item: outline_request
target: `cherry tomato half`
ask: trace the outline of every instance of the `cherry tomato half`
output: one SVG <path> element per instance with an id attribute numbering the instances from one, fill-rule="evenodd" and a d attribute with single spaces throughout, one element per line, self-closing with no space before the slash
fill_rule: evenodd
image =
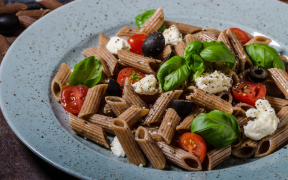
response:
<path id="1" fill-rule="evenodd" d="M 60 94 L 61 104 L 64 109 L 70 113 L 74 114 L 78 114 L 80 111 L 84 102 L 86 96 L 89 89 L 87 86 L 81 85 L 74 86 L 70 85 L 65 85 L 67 86 L 63 86 Z"/>
<path id="2" fill-rule="evenodd" d="M 196 155 L 202 164 L 206 156 L 207 148 L 206 144 L 202 137 L 196 134 L 192 133 L 184 133 L 180 138 L 178 143 L 178 147 L 187 151 L 189 151 L 190 154 L 193 154 Z"/>
<path id="3" fill-rule="evenodd" d="M 124 86 L 126 78 L 128 77 L 129 81 L 132 83 L 134 83 L 140 80 L 146 76 L 146 74 L 133 68 L 125 68 L 121 70 L 118 75 L 117 80 L 117 81 L 120 85 L 122 87 Z M 139 80 L 135 79 L 132 78 L 132 75 L 134 71 L 138 76 Z"/>
<path id="4" fill-rule="evenodd" d="M 229 28 L 231 29 L 235 32 L 239 39 L 242 44 L 243 45 L 245 45 L 249 40 L 249 36 L 245 33 L 247 32 L 242 31 L 241 29 L 235 28 Z"/>
<path id="5" fill-rule="evenodd" d="M 262 99 L 266 94 L 266 88 L 264 85 L 250 82 L 243 82 L 236 84 L 232 89 L 233 95 L 235 99 L 241 102 L 249 104 L 253 106 L 255 106 L 255 102 L 259 99 Z"/>
<path id="6" fill-rule="evenodd" d="M 137 54 L 143 55 L 142 49 L 142 45 L 144 41 L 148 35 L 149 34 L 134 34 L 136 35 L 132 35 L 128 40 L 129 45 L 130 43 L 130 51 Z"/>

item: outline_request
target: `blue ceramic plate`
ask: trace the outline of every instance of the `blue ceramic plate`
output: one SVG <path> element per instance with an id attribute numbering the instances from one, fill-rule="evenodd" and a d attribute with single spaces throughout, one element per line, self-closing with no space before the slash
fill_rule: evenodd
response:
<path id="1" fill-rule="evenodd" d="M 166 20 L 181 22 L 206 28 L 225 29 L 229 27 L 238 27 L 254 35 L 262 34 L 273 39 L 272 45 L 281 53 L 287 54 L 288 31 L 287 12 L 288 5 L 274 0 L 244 0 L 240 1 L 222 0 L 165 0 L 157 1 L 151 0 L 139 1 L 129 0 L 125 1 L 111 0 L 107 1 L 83 0 L 78 0 L 62 7 L 45 16 L 27 29 L 13 44 L 6 55 L 1 65 L 0 86 L 1 108 L 6 119 L 12 129 L 16 134 L 31 150 L 51 164 L 68 173 L 83 179 L 183 179 L 236 179 L 279 179 L 287 177 L 288 149 L 281 149 L 266 157 L 262 158 L 241 159 L 231 158 L 211 171 L 193 172 L 188 172 L 168 163 L 167 168 L 161 171 L 147 167 L 143 168 L 129 164 L 126 158 L 117 158 L 108 150 L 77 136 L 70 131 L 67 115 L 59 103 L 55 102 L 50 92 L 50 83 L 63 61 L 71 67 L 84 58 L 81 53 L 84 49 L 93 46 L 97 46 L 99 33 L 103 32 L 108 36 L 113 36 L 122 26 L 135 26 L 134 17 L 138 14 L 146 10 L 163 6 Z"/>

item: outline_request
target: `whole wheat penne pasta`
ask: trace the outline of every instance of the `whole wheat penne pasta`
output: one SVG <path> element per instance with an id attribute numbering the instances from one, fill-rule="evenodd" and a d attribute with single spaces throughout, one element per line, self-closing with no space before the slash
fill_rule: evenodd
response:
<path id="1" fill-rule="evenodd" d="M 48 9 L 54 10 L 62 6 L 63 4 L 56 0 L 36 0 L 36 2 L 37 2 Z"/>
<path id="2" fill-rule="evenodd" d="M 145 109 L 141 107 L 133 105 L 134 106 L 132 106 L 116 118 L 123 120 L 127 122 L 128 126 L 132 128 L 134 124 L 136 124 L 141 118 L 145 116 L 149 113 L 149 109 Z"/>
<path id="3" fill-rule="evenodd" d="M 231 77 L 233 81 L 233 84 L 237 84 L 240 80 L 238 76 L 233 69 L 230 69 L 227 65 L 226 67 L 225 63 L 217 62 L 215 63 L 213 63 L 213 65 L 214 69 L 215 69 L 222 72 L 222 73 L 226 74 L 226 75 Z"/>
<path id="4" fill-rule="evenodd" d="M 184 50 L 186 46 L 186 43 L 182 41 L 175 46 L 175 51 L 178 56 L 183 56 Z"/>
<path id="5" fill-rule="evenodd" d="M 16 37 L 6 37 L 6 38 L 9 43 L 10 44 L 11 44 L 18 38 Z"/>
<path id="6" fill-rule="evenodd" d="M 281 69 L 275 68 L 271 68 L 269 69 L 268 69 L 270 73 L 270 77 L 271 76 L 275 83 L 285 96 L 286 100 L 288 97 L 288 73 L 285 71 Z"/>
<path id="7" fill-rule="evenodd" d="M 118 52 L 117 53 L 120 60 L 120 61 L 128 66 L 132 67 L 136 69 L 146 73 L 150 73 L 156 75 L 156 72 L 159 67 L 159 65 L 161 62 L 160 60 L 152 59 L 153 58 L 144 57 L 135 53 L 124 50 L 118 50 Z"/>
<path id="8" fill-rule="evenodd" d="M 255 107 L 251 105 L 246 103 L 239 103 L 234 107 L 238 107 L 244 110 L 245 111 L 249 110 L 250 109 Z"/>
<path id="9" fill-rule="evenodd" d="M 279 89 L 279 87 L 274 83 L 276 82 L 271 81 L 273 82 L 263 82 L 260 84 L 265 85 L 266 89 L 266 95 L 271 96 L 278 97 L 282 97 L 283 95 L 282 91 Z"/>
<path id="10" fill-rule="evenodd" d="M 35 22 L 38 20 L 28 16 L 20 16 L 18 17 L 20 24 L 20 26 L 26 28 L 27 28 Z"/>
<path id="11" fill-rule="evenodd" d="M 109 148 L 109 146 L 107 136 L 105 132 L 102 127 L 98 126 L 97 125 L 84 120 L 70 113 L 69 114 L 69 120 L 71 128 L 74 131 L 78 134 L 90 140 L 107 148 Z"/>
<path id="12" fill-rule="evenodd" d="M 123 39 L 127 41 L 129 41 L 127 40 L 131 37 L 129 36 L 118 36 L 118 37 Z"/>
<path id="13" fill-rule="evenodd" d="M 249 139 L 245 141 L 240 145 L 240 146 L 234 149 L 233 149 L 231 154 L 236 157 L 239 158 L 248 158 L 252 156 L 256 151 L 258 146 L 258 141 L 253 140 Z"/>
<path id="14" fill-rule="evenodd" d="M 287 62 L 287 58 L 284 56 L 280 54 L 279 55 L 284 64 Z"/>
<path id="15" fill-rule="evenodd" d="M 155 134 L 151 134 L 152 138 L 157 142 L 164 141 L 163 137 L 157 133 L 153 133 Z"/>
<path id="16" fill-rule="evenodd" d="M 269 96 L 265 96 L 265 99 L 269 101 L 269 103 L 273 109 L 274 109 L 277 114 L 281 109 L 282 108 L 288 105 L 288 100 L 287 100 L 280 98 Z"/>
<path id="17" fill-rule="evenodd" d="M 247 32 L 245 30 L 244 32 L 248 35 L 249 39 L 249 40 L 253 38 L 255 36 L 253 36 Z M 242 29 L 242 31 L 243 31 L 243 30 Z"/>
<path id="18" fill-rule="evenodd" d="M 115 116 L 115 114 L 112 109 L 110 105 L 106 103 L 103 110 L 103 113 L 108 116 L 113 116 L 111 117 Z"/>
<path id="19" fill-rule="evenodd" d="M 226 32 L 228 36 L 235 51 L 236 55 L 239 59 L 240 60 L 239 65 L 239 72 L 242 72 L 249 68 L 253 66 L 253 65 L 243 46 L 235 32 L 229 28 L 228 28 Z"/>
<path id="20" fill-rule="evenodd" d="M 210 42 L 211 41 L 216 41 L 218 37 L 219 36 L 215 36 L 215 34 L 211 32 L 207 31 L 201 31 L 195 34 L 195 35 L 199 37 L 197 38 L 201 39 L 199 40 L 203 42 L 204 41 Z"/>
<path id="21" fill-rule="evenodd" d="M 200 37 L 196 34 L 187 34 L 185 38 L 186 38 L 186 44 L 187 46 L 190 42 L 195 41 L 201 41 Z"/>
<path id="22" fill-rule="evenodd" d="M 226 160 L 230 158 L 231 152 L 231 145 L 228 146 L 224 148 L 220 149 L 215 148 L 207 152 L 206 164 L 207 168 L 209 171 L 213 169 L 213 168 Z"/>
<path id="23" fill-rule="evenodd" d="M 143 164 L 141 165 L 145 166 L 146 165 L 146 161 L 144 156 L 140 148 L 135 140 L 134 136 L 131 131 L 126 121 L 117 119 L 114 119 L 111 123 L 111 127 L 112 127 L 122 147 L 130 163 L 137 165 Z"/>
<path id="24" fill-rule="evenodd" d="M 187 170 L 192 171 L 198 171 L 202 170 L 202 166 L 198 158 L 198 157 L 195 156 L 186 151 L 174 146 L 166 144 L 165 142 L 157 142 L 158 147 L 159 146 L 167 160 Z"/>
<path id="25" fill-rule="evenodd" d="M 0 14 L 9 13 L 13 14 L 17 12 L 22 10 L 26 10 L 28 7 L 25 5 L 21 3 L 11 3 L 13 4 L 8 4 L 0 7 Z"/>
<path id="26" fill-rule="evenodd" d="M 147 104 L 152 104 L 159 98 L 161 94 L 160 93 L 156 93 L 158 94 L 146 96 L 142 96 L 141 99 Z"/>
<path id="27" fill-rule="evenodd" d="M 0 52 L 2 56 L 4 56 L 8 50 L 10 46 L 10 44 L 6 38 L 7 37 L 5 37 L 2 35 L 0 35 Z"/>
<path id="28" fill-rule="evenodd" d="M 159 7 L 150 17 L 142 26 L 139 30 L 138 33 L 141 34 L 149 34 L 156 31 L 161 27 L 164 22 L 164 13 L 162 7 Z"/>
<path id="29" fill-rule="evenodd" d="M 239 116 L 246 115 L 246 112 L 241 108 L 237 107 L 233 107 L 233 113 L 231 113 L 235 116 Z"/>
<path id="30" fill-rule="evenodd" d="M 111 96 L 106 96 L 105 99 L 107 104 L 110 105 L 110 106 L 112 110 L 115 114 L 117 116 L 118 116 L 128 109 L 129 107 L 129 106 L 124 99 L 120 98 L 121 97 Z"/>
<path id="31" fill-rule="evenodd" d="M 244 82 L 249 81 L 250 76 L 249 73 L 249 69 L 246 70 L 238 74 L 239 80 L 240 82 Z"/>
<path id="32" fill-rule="evenodd" d="M 181 119 L 178 115 L 176 111 L 174 109 L 170 108 L 169 108 L 166 113 L 164 118 L 159 128 L 158 133 L 159 134 L 161 135 L 167 144 L 170 144 L 175 133 L 176 129 L 176 127 L 179 123 Z"/>
<path id="33" fill-rule="evenodd" d="M 231 144 L 231 147 L 234 149 L 240 147 L 244 141 L 245 141 L 250 138 L 246 137 L 245 133 L 244 132 L 244 128 L 240 128 L 241 132 L 241 141 L 238 140 L 238 139 Z"/>
<path id="34" fill-rule="evenodd" d="M 162 136 L 158 134 L 159 127 L 157 126 L 155 127 L 146 127 L 147 131 L 149 132 L 151 136 L 156 142 L 163 141 L 164 141 L 163 137 Z"/>
<path id="35" fill-rule="evenodd" d="M 132 27 L 126 26 L 122 28 L 117 32 L 116 36 L 119 36 L 117 37 L 122 36 L 131 36 L 137 33 L 139 29 L 136 27 Z"/>
<path id="36" fill-rule="evenodd" d="M 170 54 L 172 51 L 172 49 L 170 45 L 165 45 L 163 50 L 162 51 L 156 58 L 157 59 L 164 60 L 169 54 L 170 56 Z"/>
<path id="37" fill-rule="evenodd" d="M 276 115 L 279 119 L 279 123 L 277 127 L 278 128 L 279 128 L 287 124 L 288 120 L 288 106 L 285 106 L 281 108 L 281 109 Z"/>
<path id="38" fill-rule="evenodd" d="M 35 19 L 38 19 L 42 17 L 48 13 L 52 11 L 50 9 L 46 9 L 42 10 L 38 9 L 40 10 L 30 10 L 20 11 L 16 13 L 16 16 L 27 16 L 31 17 Z"/>
<path id="39" fill-rule="evenodd" d="M 97 49 L 97 51 L 98 55 L 102 57 L 105 63 L 108 67 L 111 76 L 115 75 L 115 74 L 117 71 L 118 65 L 118 61 L 114 55 L 106 48 L 106 45 L 100 44 Z"/>
<path id="40" fill-rule="evenodd" d="M 138 144 L 148 159 L 149 161 L 155 169 L 164 169 L 166 163 L 166 159 L 163 154 L 161 150 L 158 146 L 154 140 L 148 132 L 147 129 L 141 126 L 137 129 L 137 130 L 135 134 L 135 139 Z"/>
<path id="41" fill-rule="evenodd" d="M 254 157 L 263 157 L 268 155 L 288 141 L 288 128 L 287 124 L 276 130 L 273 134 L 268 136 L 264 138 L 259 142 L 258 147 L 255 153 Z"/>
<path id="42" fill-rule="evenodd" d="M 247 123 L 248 121 L 247 117 L 243 115 L 241 116 L 237 116 L 236 118 L 239 125 L 241 127 Z"/>
<path id="43" fill-rule="evenodd" d="M 211 35 L 215 35 L 213 36 L 218 38 L 219 34 L 220 36 L 221 31 L 217 29 L 205 29 L 204 31 L 211 33 Z"/>
<path id="44" fill-rule="evenodd" d="M 111 123 L 113 119 L 114 118 L 103 115 L 98 114 L 94 114 L 89 116 L 84 117 L 84 119 L 99 126 L 103 128 L 106 133 L 110 134 L 115 135 L 114 131 L 110 126 Z"/>
<path id="45" fill-rule="evenodd" d="M 108 43 L 110 39 L 106 36 L 105 35 L 105 34 L 101 32 L 99 35 L 99 45 L 104 45 L 106 48 L 106 46 Z"/>
<path id="46" fill-rule="evenodd" d="M 184 34 L 191 34 L 202 30 L 202 28 L 200 27 L 189 25 L 181 23 L 170 21 L 164 21 L 166 28 L 168 28 L 173 25 L 175 25 L 179 31 L 180 32 Z"/>
<path id="47" fill-rule="evenodd" d="M 0 6 L 4 6 L 4 0 L 0 0 Z"/>
<path id="48" fill-rule="evenodd" d="M 174 99 L 178 99 L 178 98 L 182 93 L 184 91 L 180 90 L 173 90 L 175 91 L 170 91 L 162 94 L 156 101 L 153 106 L 150 110 L 148 114 L 145 119 L 144 124 L 150 126 L 152 123 L 159 124 L 163 118 L 163 117 L 165 114 L 167 108 L 171 107 L 173 98 Z"/>
<path id="49" fill-rule="evenodd" d="M 190 90 L 191 94 L 188 96 L 186 96 L 186 99 L 191 100 L 195 103 L 204 108 L 210 110 L 220 110 L 226 113 L 230 113 L 231 114 L 233 113 L 233 109 L 232 104 L 224 100 L 219 97 L 212 94 L 208 93 L 201 89 L 197 89 L 196 87 L 192 86 L 191 86 L 187 88 Z"/>
<path id="50" fill-rule="evenodd" d="M 99 107 L 101 103 L 102 97 L 105 96 L 105 93 L 108 85 L 106 84 L 99 84 L 89 89 L 86 96 L 82 107 L 78 115 L 79 118 L 93 114 L 96 114 L 98 111 Z"/>
<path id="51" fill-rule="evenodd" d="M 267 45 L 273 41 L 269 38 L 262 36 L 256 36 L 254 37 L 248 41 L 245 45 L 246 47 L 246 45 L 255 44 L 265 44 Z"/>
<path id="52" fill-rule="evenodd" d="M 56 101 L 60 101 L 60 93 L 62 89 L 62 86 L 66 85 L 68 83 L 69 79 L 69 78 L 71 74 L 72 73 L 70 68 L 67 64 L 63 63 L 62 63 L 57 73 L 53 79 L 51 83 L 51 90 L 52 94 Z"/>
<path id="53" fill-rule="evenodd" d="M 226 101 L 227 101 L 227 102 L 232 104 L 233 98 L 233 96 L 231 92 L 225 92 L 224 90 L 223 94 L 219 95 L 218 96 L 222 99 Z"/>
<path id="54" fill-rule="evenodd" d="M 131 83 L 128 78 L 126 78 L 123 92 L 123 98 L 129 106 L 135 105 L 140 107 L 143 108 L 148 108 L 147 104 L 139 97 L 137 93 L 134 92 L 134 88 L 132 87 Z"/>

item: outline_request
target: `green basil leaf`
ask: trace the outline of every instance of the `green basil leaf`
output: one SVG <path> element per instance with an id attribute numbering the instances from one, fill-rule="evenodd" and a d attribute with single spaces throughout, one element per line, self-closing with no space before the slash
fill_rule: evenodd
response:
<path id="1" fill-rule="evenodd" d="M 190 67 L 191 70 L 196 71 L 200 69 L 204 69 L 205 67 L 204 61 L 199 55 L 190 53 L 185 59 L 186 60 L 186 64 Z"/>
<path id="2" fill-rule="evenodd" d="M 204 71 L 206 69 L 202 68 L 200 69 L 195 72 L 193 71 L 190 76 L 190 80 L 192 81 L 196 81 L 194 80 L 201 75 Z"/>
<path id="3" fill-rule="evenodd" d="M 81 61 L 74 66 L 74 70 L 69 79 L 69 85 L 81 85 L 79 84 L 85 85 L 90 88 L 94 86 L 101 80 L 102 74 L 102 68 L 103 68 L 102 64 L 100 60 L 94 56 L 91 56 Z"/>
<path id="4" fill-rule="evenodd" d="M 245 48 L 254 66 L 261 66 L 267 69 L 273 68 L 277 68 L 281 69 L 285 71 L 285 66 L 278 53 L 275 49 L 267 45 L 263 44 L 251 44 L 246 46 L 245 47 Z"/>
<path id="5" fill-rule="evenodd" d="M 185 82 L 185 81 L 189 76 L 191 72 L 191 70 L 187 64 L 184 58 L 180 56 L 173 56 L 172 58 L 167 61 L 162 65 L 158 71 L 157 76 L 158 81 L 159 79 L 159 86 L 162 91 L 169 91 L 174 89 L 180 85 Z"/>
<path id="6" fill-rule="evenodd" d="M 191 42 L 186 46 L 184 50 L 183 57 L 184 58 L 186 59 L 187 56 L 192 53 L 195 54 L 199 54 L 201 51 L 203 46 L 202 42 L 198 41 L 193 41 Z"/>
<path id="7" fill-rule="evenodd" d="M 136 16 L 135 19 L 137 25 L 139 29 L 143 26 L 143 25 L 151 16 L 156 10 L 154 9 L 150 9 L 152 10 L 148 10 Z M 166 27 L 164 23 L 163 23 L 161 27 L 157 30 L 160 32 L 163 32 L 164 31 Z"/>
<path id="8" fill-rule="evenodd" d="M 226 45 L 221 41 L 212 41 L 208 42 L 204 41 L 203 44 L 203 49 L 207 48 L 211 46 L 222 46 L 226 47 Z"/>
<path id="9" fill-rule="evenodd" d="M 199 135 L 206 141 L 212 144 L 217 148 L 220 149 L 225 147 L 229 145 L 238 139 L 240 142 L 241 138 L 241 133 L 239 125 L 235 117 L 232 115 L 228 113 L 222 113 L 224 112 L 218 110 L 214 110 L 209 113 L 202 113 L 195 118 L 192 123 L 191 128 L 191 132 Z"/>
<path id="10" fill-rule="evenodd" d="M 132 76 L 131 74 L 132 79 L 137 80 L 135 81 L 139 81 L 139 77 L 138 74 L 136 74 L 133 70 Z"/>

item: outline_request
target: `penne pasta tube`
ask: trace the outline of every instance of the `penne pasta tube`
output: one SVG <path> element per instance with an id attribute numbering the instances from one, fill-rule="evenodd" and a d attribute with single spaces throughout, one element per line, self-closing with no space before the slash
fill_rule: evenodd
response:
<path id="1" fill-rule="evenodd" d="M 111 123 L 111 127 L 112 127 L 122 147 L 130 163 L 137 165 L 141 165 L 141 163 L 144 167 L 146 165 L 146 161 L 144 156 L 140 148 L 134 138 L 134 136 L 131 131 L 126 121 L 117 119 L 114 119 Z"/>
<path id="2" fill-rule="evenodd" d="M 252 108 L 256 108 L 255 107 L 249 104 L 245 103 L 239 103 L 234 107 L 238 107 L 242 109 L 246 112 L 248 110 Z"/>
<path id="3" fill-rule="evenodd" d="M 164 169 L 166 163 L 166 159 L 163 154 L 161 150 L 156 143 L 152 137 L 148 132 L 147 129 L 141 126 L 137 129 L 137 130 L 135 134 L 135 139 L 138 144 L 148 159 L 151 164 L 152 164 L 153 168 L 162 170 L 163 169 Z"/>
<path id="4" fill-rule="evenodd" d="M 176 127 L 179 123 L 181 119 L 175 110 L 171 108 L 169 108 L 166 113 L 164 118 L 163 121 L 162 121 L 158 131 L 158 134 L 161 135 L 167 144 L 170 144 L 175 133 L 176 129 Z"/>
<path id="5" fill-rule="evenodd" d="M 97 49 L 97 51 L 98 55 L 102 57 L 103 59 L 103 64 L 106 64 L 108 67 L 110 73 L 108 74 L 111 76 L 115 75 L 116 71 L 117 73 L 118 65 L 118 61 L 114 55 L 106 48 L 106 45 L 100 44 Z"/>
<path id="6" fill-rule="evenodd" d="M 287 62 L 287 58 L 284 56 L 280 54 L 279 55 L 284 64 Z M 285 64 L 285 66 L 286 66 L 286 65 Z"/>
<path id="7" fill-rule="evenodd" d="M 26 10 L 28 7 L 25 5 L 21 3 L 10 3 L 12 4 L 3 5 L 5 6 L 0 6 L 0 14 L 9 13 L 14 14 L 18 12 L 19 11 Z"/>
<path id="8" fill-rule="evenodd" d="M 106 103 L 103 110 L 103 113 L 108 116 L 115 116 L 115 114 L 112 109 L 110 105 Z"/>
<path id="9" fill-rule="evenodd" d="M 268 69 L 270 73 L 270 75 L 274 81 L 275 83 L 285 96 L 286 100 L 288 97 L 288 73 L 285 71 L 281 69 L 275 68 L 271 68 L 269 69 Z"/>
<path id="10" fill-rule="evenodd" d="M 195 156 L 186 151 L 174 146 L 166 144 L 167 143 L 161 142 L 157 142 L 158 147 L 159 146 L 167 160 L 187 170 L 192 171 L 198 171 L 202 170 L 202 166 L 198 158 L 198 157 Z"/>
<path id="11" fill-rule="evenodd" d="M 103 128 L 106 133 L 110 134 L 115 135 L 114 131 L 110 126 L 111 123 L 113 119 L 114 118 L 103 115 L 98 114 L 94 114 L 89 116 L 84 117 L 84 119 Z"/>
<path id="12" fill-rule="evenodd" d="M 108 85 L 106 84 L 99 84 L 101 85 L 97 85 L 89 89 L 85 98 L 84 102 L 80 111 L 78 115 L 79 118 L 86 116 L 97 113 L 101 103 L 102 97 L 105 96 L 105 93 Z"/>
<path id="13" fill-rule="evenodd" d="M 288 105 L 288 100 L 287 100 L 280 98 L 269 96 L 265 96 L 265 99 L 269 101 L 269 103 L 271 106 L 275 111 L 277 113 L 282 109 L 280 108 L 284 108 L 283 107 Z"/>
<path id="14" fill-rule="evenodd" d="M 193 86 L 188 87 L 189 91 L 190 89 L 191 95 L 187 96 L 186 95 L 186 99 L 191 100 L 196 104 L 209 110 L 220 110 L 223 112 L 232 114 L 233 113 L 233 109 L 232 104 L 224 100 L 219 97 L 212 94 L 206 92 Z"/>
<path id="15" fill-rule="evenodd" d="M 120 37 L 121 36 L 129 36 L 129 37 L 137 33 L 139 29 L 136 27 L 132 27 L 126 26 L 122 28 L 117 32 L 116 36 Z"/>
<path id="16" fill-rule="evenodd" d="M 246 136 L 244 132 L 244 128 L 240 128 L 241 132 L 241 141 L 238 140 L 238 139 L 231 144 L 232 148 L 234 149 L 240 147 L 244 141 L 245 141 L 250 138 L 246 137 Z"/>
<path id="17" fill-rule="evenodd" d="M 166 111 L 167 108 L 171 107 L 173 98 L 174 99 L 178 99 L 178 98 L 182 93 L 184 91 L 180 90 L 173 90 L 175 91 L 170 91 L 162 94 L 156 101 L 153 106 L 150 110 L 148 114 L 145 119 L 144 124 L 147 125 L 152 126 L 150 125 L 154 123 L 156 124 L 160 124 L 161 120 L 162 120 L 164 115 L 165 115 Z"/>
<path id="18" fill-rule="evenodd" d="M 111 96 L 106 96 L 105 99 L 107 104 L 110 105 L 110 106 L 112 110 L 115 114 L 117 116 L 118 116 L 128 109 L 129 107 L 129 106 L 124 99 L 120 98 L 121 97 Z"/>
<path id="19" fill-rule="evenodd" d="M 155 101 L 159 98 L 161 94 L 160 93 L 156 93 L 158 94 L 146 96 L 142 96 L 141 98 L 146 104 L 150 104 L 150 105 L 155 103 Z"/>
<path id="20" fill-rule="evenodd" d="M 254 36 L 251 35 L 251 34 L 249 34 L 249 33 L 244 31 L 248 36 L 249 37 L 249 40 L 252 39 Z M 243 30 L 242 30 L 243 31 Z"/>
<path id="21" fill-rule="evenodd" d="M 194 34 L 187 34 L 185 38 L 186 38 L 186 44 L 187 46 L 190 42 L 195 41 L 201 41 L 200 37 L 198 35 Z"/>
<path id="22" fill-rule="evenodd" d="M 276 130 L 273 134 L 268 136 L 264 138 L 259 142 L 258 147 L 255 153 L 254 157 L 262 157 L 266 156 L 270 154 L 277 149 L 286 142 L 287 142 L 288 138 L 288 126 L 286 125 L 285 125 L 280 128 Z"/>
<path id="23" fill-rule="evenodd" d="M 82 136 L 107 148 L 109 148 L 109 146 L 107 136 L 102 127 L 98 126 L 97 125 L 84 120 L 70 113 L 69 114 L 69 120 L 71 128 L 73 131 Z"/>
<path id="24" fill-rule="evenodd" d="M 141 34 L 149 34 L 156 31 L 161 27 L 164 22 L 164 13 L 162 7 L 159 7 L 150 17 L 142 26 L 139 30 L 138 33 Z"/>
<path id="25" fill-rule="evenodd" d="M 134 105 L 132 106 L 117 117 L 119 119 L 123 120 L 127 122 L 128 126 L 132 128 L 141 118 L 145 116 L 149 113 L 149 109 L 145 109 Z"/>
<path id="26" fill-rule="evenodd" d="M 62 89 L 62 86 L 66 85 L 68 83 L 69 79 L 69 78 L 71 74 L 72 73 L 70 68 L 67 64 L 63 63 L 62 63 L 57 73 L 53 79 L 51 83 L 51 91 L 53 96 L 55 100 L 59 102 L 60 100 L 60 93 Z"/>
<path id="27" fill-rule="evenodd" d="M 214 37 L 218 38 L 219 34 L 220 36 L 221 31 L 217 29 L 205 29 L 204 32 L 210 32 L 208 33 L 214 36 Z"/>
<path id="28" fill-rule="evenodd" d="M 199 37 L 197 38 L 201 39 L 199 40 L 203 42 L 204 41 L 210 42 L 211 41 L 216 41 L 218 36 L 215 36 L 215 34 L 211 32 L 207 31 L 201 31 L 195 34 L 195 35 Z"/>
<path id="29" fill-rule="evenodd" d="M 240 82 L 244 82 L 249 81 L 250 76 L 249 73 L 249 69 L 246 70 L 238 74 L 239 80 Z"/>
<path id="30" fill-rule="evenodd" d="M 206 164 L 207 168 L 209 171 L 211 170 L 218 165 L 226 160 L 230 158 L 231 152 L 231 145 L 228 146 L 224 148 L 220 149 L 215 148 L 207 152 Z"/>
<path id="31" fill-rule="evenodd" d="M 248 158 L 250 157 L 256 152 L 258 144 L 258 141 L 253 140 L 249 139 L 245 141 L 240 145 L 240 146 L 234 149 L 233 149 L 231 154 L 236 157 L 239 158 Z"/>
<path id="32" fill-rule="evenodd" d="M 156 71 L 157 71 L 161 62 L 162 61 L 151 58 L 145 57 L 144 57 L 141 55 L 135 54 L 135 53 L 124 50 L 118 50 L 118 52 L 117 53 L 121 63 L 123 63 L 128 66 L 132 67 L 145 73 L 148 73 L 156 75 Z"/>
<path id="33" fill-rule="evenodd" d="M 6 37 L 6 38 L 9 43 L 10 44 L 11 44 L 15 41 L 17 37 Z"/>
<path id="34" fill-rule="evenodd" d="M 277 127 L 277 128 L 281 128 L 283 126 L 287 124 L 288 120 L 288 106 L 285 106 L 281 108 L 281 109 L 276 115 L 279 119 L 279 123 Z"/>
<path id="35" fill-rule="evenodd" d="M 28 16 L 20 16 L 18 17 L 19 21 L 21 27 L 27 28 L 35 22 L 36 22 L 36 19 L 33 18 Z"/>
<path id="36" fill-rule="evenodd" d="M 215 62 L 217 63 L 213 63 L 213 65 L 214 69 L 220 71 L 228 76 L 230 76 L 232 78 L 233 82 L 233 84 L 237 84 L 240 80 L 238 76 L 233 69 L 231 69 L 223 63 Z"/>
<path id="37" fill-rule="evenodd" d="M 129 106 L 135 105 L 140 107 L 143 108 L 148 108 L 147 104 L 139 97 L 137 93 L 134 92 L 134 88 L 132 87 L 131 83 L 128 78 L 126 78 L 123 92 L 123 98 Z"/>
<path id="38" fill-rule="evenodd" d="M 248 121 L 247 117 L 243 115 L 239 116 L 236 117 L 236 118 L 239 125 L 241 127 L 247 123 Z"/>
<path id="39" fill-rule="evenodd" d="M 219 95 L 218 96 L 222 99 L 232 104 L 233 100 L 233 96 L 231 92 L 223 92 L 223 94 Z"/>
<path id="40" fill-rule="evenodd" d="M 170 54 L 172 51 L 172 49 L 170 45 L 166 45 L 165 47 L 164 45 L 164 48 L 160 54 L 155 58 L 157 59 L 164 60 L 169 54 L 170 56 Z"/>
<path id="41" fill-rule="evenodd" d="M 36 0 L 36 2 L 37 2 L 48 9 L 54 10 L 62 6 L 63 4 L 56 0 Z"/>
<path id="42" fill-rule="evenodd" d="M 88 48 L 83 51 L 82 50 L 82 55 L 86 57 L 87 58 L 91 56 L 94 56 L 98 58 L 100 57 L 98 53 L 97 52 L 97 47 L 92 47 Z"/>
<path id="43" fill-rule="evenodd" d="M 16 13 L 16 16 L 28 16 L 35 19 L 39 19 L 50 12 L 52 11 L 50 9 L 46 9 L 40 10 L 40 9 L 38 10 L 30 10 L 20 11 Z"/>
<path id="44" fill-rule="evenodd" d="M 271 81 L 273 82 L 263 82 L 260 84 L 265 85 L 266 89 L 266 95 L 271 96 L 278 97 L 282 97 L 283 93 L 282 92 L 279 88 L 275 83 L 276 82 Z"/>
<path id="45" fill-rule="evenodd" d="M 175 46 L 175 51 L 178 56 L 183 56 L 184 50 L 186 46 L 186 43 L 182 41 Z"/>
<path id="46" fill-rule="evenodd" d="M 158 134 L 159 127 L 157 126 L 155 127 L 146 127 L 147 131 L 149 132 L 151 136 L 156 142 L 163 141 L 164 141 L 163 137 L 162 136 Z"/>
<path id="47" fill-rule="evenodd" d="M 104 45 L 106 48 L 106 46 L 108 43 L 110 39 L 106 36 L 104 35 L 105 34 L 101 32 L 99 35 L 99 45 Z"/>
<path id="48" fill-rule="evenodd" d="M 245 45 L 246 47 L 246 45 L 255 44 L 265 44 L 267 45 L 273 41 L 269 38 L 262 36 L 256 36 L 254 37 L 248 41 Z"/>
<path id="49" fill-rule="evenodd" d="M 164 23 L 166 27 L 167 28 L 168 28 L 173 25 L 175 25 L 179 31 L 180 33 L 187 34 L 192 34 L 196 32 L 200 31 L 203 29 L 200 27 L 194 26 L 181 23 L 170 21 L 164 21 Z"/>
<path id="50" fill-rule="evenodd" d="M 10 46 L 10 44 L 6 38 L 7 37 L 5 37 L 2 35 L 0 35 L 0 52 L 2 56 L 4 56 L 8 50 Z"/>

